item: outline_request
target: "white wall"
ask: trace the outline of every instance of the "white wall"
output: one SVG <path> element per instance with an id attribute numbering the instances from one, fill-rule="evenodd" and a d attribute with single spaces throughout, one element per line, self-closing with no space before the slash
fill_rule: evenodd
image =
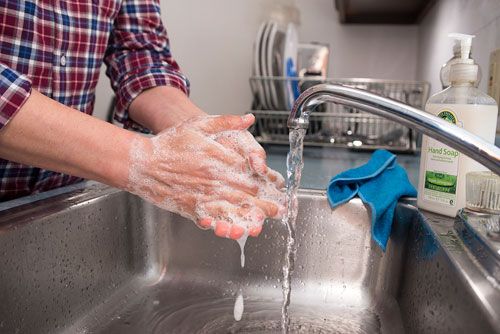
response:
<path id="1" fill-rule="evenodd" d="M 214 114 L 243 113 L 251 106 L 251 96 L 248 79 L 251 74 L 252 50 L 256 32 L 260 23 L 268 17 L 276 1 L 262 0 L 162 0 L 162 13 L 171 41 L 174 56 L 190 79 L 192 86 L 191 98 L 207 112 Z M 332 0 L 298 0 L 294 2 L 300 10 L 301 22 L 299 29 L 300 40 L 305 42 L 316 41 L 329 43 L 331 48 L 330 69 L 330 77 L 363 77 L 386 78 L 414 80 L 416 76 L 418 33 L 418 26 L 344 25 L 340 25 Z M 98 94 L 96 104 L 96 115 L 102 115 L 107 106 L 111 93 L 107 79 L 103 77 L 98 86 Z M 282 3 L 293 3 L 293 0 L 281 0 Z"/>
<path id="2" fill-rule="evenodd" d="M 244 113 L 251 105 L 251 96 L 248 79 L 251 74 L 252 50 L 256 32 L 261 21 L 267 19 L 270 11 L 270 1 L 262 0 L 214 0 L 210 1 L 190 0 L 164 0 L 161 5 L 170 36 L 174 54 L 192 83 L 192 99 L 209 113 Z M 301 25 L 299 29 L 300 41 L 317 41 L 329 43 L 331 47 L 330 75 L 336 77 L 369 77 L 407 79 L 414 79 L 416 75 L 417 38 L 418 28 L 413 26 L 340 26 L 332 0 L 300 0 L 296 2 L 301 14 Z"/>
<path id="3" fill-rule="evenodd" d="M 473 42 L 472 56 L 481 67 L 483 75 L 479 88 L 483 91 L 487 92 L 487 80 L 489 68 L 489 59 L 491 51 L 500 47 L 500 0 L 440 0 L 429 12 L 421 23 L 419 28 L 418 79 L 430 81 L 432 93 L 441 90 L 441 84 L 439 78 L 440 67 L 452 56 L 453 41 L 446 36 L 451 32 L 458 32 L 477 35 Z"/>

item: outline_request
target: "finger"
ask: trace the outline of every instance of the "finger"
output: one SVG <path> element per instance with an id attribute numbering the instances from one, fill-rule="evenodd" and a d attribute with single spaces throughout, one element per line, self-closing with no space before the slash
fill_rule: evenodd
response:
<path id="1" fill-rule="evenodd" d="M 266 217 L 277 218 L 281 217 L 285 209 L 285 194 L 280 191 L 276 189 L 269 189 L 271 190 L 264 193 L 259 192 L 256 196 L 251 196 L 246 202 L 252 206 L 261 210 L 264 216 L 261 220 L 262 220 Z M 241 205 L 241 203 L 232 203 L 235 204 Z"/>
<path id="2" fill-rule="evenodd" d="M 240 206 L 234 205 L 224 200 L 218 200 L 216 201 L 208 202 L 201 204 L 200 208 L 199 208 L 203 215 L 201 216 L 215 218 L 211 225 L 212 227 L 216 227 L 218 221 L 226 222 L 229 224 L 233 224 L 235 219 L 242 222 L 246 222 L 251 215 L 249 214 L 252 210 L 252 208 L 247 206 Z M 259 212 L 261 212 L 258 208 Z M 258 218 L 260 219 L 260 215 Z"/>
<path id="3" fill-rule="evenodd" d="M 225 238 L 229 236 L 230 230 L 230 225 L 228 222 L 224 221 L 217 221 L 215 225 L 214 233 L 219 237 L 223 237 Z"/>
<path id="4" fill-rule="evenodd" d="M 258 184 L 257 183 L 242 177 L 231 177 L 231 175 L 227 175 L 225 176 L 220 176 L 220 180 L 223 184 L 227 186 L 235 192 L 241 191 L 251 196 L 256 196 L 259 190 Z"/>
<path id="5" fill-rule="evenodd" d="M 203 151 L 206 156 L 214 159 L 218 161 L 222 162 L 226 165 L 233 166 L 237 166 L 237 170 L 244 170 L 245 159 L 235 152 L 231 150 L 226 148 L 222 145 L 216 142 L 212 142 L 212 145 L 208 145 L 204 147 Z"/>
<path id="6" fill-rule="evenodd" d="M 248 159 L 251 170 L 260 175 L 264 175 L 267 173 L 266 158 L 266 154 L 264 150 L 257 142 L 253 136 L 247 131 L 232 131 L 220 133 L 215 136 L 215 140 L 224 146 L 236 152 L 247 161 Z"/>
<path id="7" fill-rule="evenodd" d="M 267 185 L 267 186 L 259 188 L 259 191 L 256 197 L 257 198 L 264 201 L 273 203 L 278 209 L 277 213 L 276 211 L 270 212 L 270 217 L 277 218 L 281 216 L 285 210 L 286 195 L 283 189 L 279 189 L 273 186 Z"/>
<path id="8" fill-rule="evenodd" d="M 219 237 L 230 238 L 236 240 L 242 237 L 245 231 L 243 227 L 236 225 L 223 221 L 218 221 L 215 228 L 214 233 Z"/>
<path id="9" fill-rule="evenodd" d="M 236 191 L 227 192 L 221 193 L 221 197 L 225 200 L 232 204 L 237 205 L 243 208 L 248 208 L 248 206 L 256 207 L 263 211 L 264 215 L 270 217 L 274 217 L 278 214 L 280 209 L 278 205 L 270 201 L 264 200 L 254 197 L 242 192 Z M 266 217 L 258 218 L 259 220 Z"/>
<path id="10" fill-rule="evenodd" d="M 275 184 L 278 189 L 285 187 L 285 180 L 283 176 L 278 172 L 270 168 L 269 167 L 266 174 L 269 181 Z"/>
<path id="11" fill-rule="evenodd" d="M 264 187 L 260 187 L 259 190 L 257 197 L 262 199 L 269 200 L 276 202 L 280 202 L 280 203 L 284 202 L 285 193 L 285 189 L 276 187 L 271 184 L 268 184 Z"/>
<path id="12" fill-rule="evenodd" d="M 216 116 L 202 119 L 195 121 L 195 126 L 205 132 L 205 133 L 212 134 L 225 131 L 238 130 L 245 130 L 253 124 L 256 118 L 251 114 L 247 114 L 243 116 L 230 115 Z"/>
<path id="13" fill-rule="evenodd" d="M 229 237 L 234 240 L 236 240 L 242 237 L 245 232 L 245 229 L 239 225 L 233 224 L 231 227 L 229 234 Z"/>
<path id="14" fill-rule="evenodd" d="M 203 229 L 209 229 L 214 227 L 212 225 L 213 221 L 211 218 L 207 217 L 206 218 L 200 219 L 197 223 L 198 226 Z"/>
<path id="15" fill-rule="evenodd" d="M 254 198 L 254 203 L 264 212 L 267 217 L 274 217 L 278 215 L 279 209 L 278 205 L 277 205 L 271 201 L 263 200 L 256 198 L 255 200 Z"/>
<path id="16" fill-rule="evenodd" d="M 285 215 L 287 211 L 286 208 L 286 206 L 284 205 L 280 207 L 278 213 L 275 217 L 272 218 L 276 219 L 282 219 Z"/>
<path id="17" fill-rule="evenodd" d="M 243 146 L 246 151 L 246 156 L 249 162 L 251 168 L 256 174 L 263 175 L 267 174 L 266 152 L 262 147 L 255 139 L 251 133 L 246 131 L 240 133 L 241 140 L 244 141 Z"/>
<path id="18" fill-rule="evenodd" d="M 263 224 L 265 219 L 264 213 L 259 209 L 255 208 L 245 215 L 245 216 L 249 222 L 249 224 L 247 227 L 249 236 L 256 237 L 261 233 Z"/>
<path id="19" fill-rule="evenodd" d="M 235 236 L 241 235 L 241 229 L 245 230 L 251 227 L 257 227 L 262 225 L 266 217 L 265 213 L 259 207 L 239 206 L 233 205 L 226 201 L 219 201 L 213 202 L 204 203 L 202 207 L 203 211 L 203 216 L 215 218 L 210 226 L 214 228 L 216 235 L 221 236 L 231 236 L 231 232 Z M 207 221 L 205 225 L 209 225 Z"/>
<path id="20" fill-rule="evenodd" d="M 251 133 L 247 131 L 239 132 L 239 137 L 249 158 L 251 157 L 254 160 L 261 160 L 265 165 L 266 157 L 266 153 L 262 146 L 259 144 Z"/>
<path id="21" fill-rule="evenodd" d="M 261 233 L 262 229 L 262 225 L 257 225 L 259 226 L 254 226 L 250 228 L 248 232 L 249 236 L 256 237 Z"/>
<path id="22" fill-rule="evenodd" d="M 255 151 L 251 153 L 250 152 L 248 159 L 251 170 L 252 170 L 259 175 L 263 176 L 267 174 L 268 170 L 265 153 L 263 153 L 259 151 Z"/>
<path id="23" fill-rule="evenodd" d="M 206 202 L 198 204 L 196 210 L 198 215 L 202 217 L 212 219 L 211 226 L 215 227 L 217 220 L 222 220 L 226 221 L 228 216 L 229 212 L 236 210 L 236 207 L 232 204 L 226 201 L 222 200 L 217 200 L 215 201 Z"/>
<path id="24" fill-rule="evenodd" d="M 205 170 L 201 171 L 205 173 L 204 177 L 206 178 L 208 173 L 214 188 L 220 188 L 224 186 L 227 186 L 236 190 L 239 190 L 251 195 L 256 195 L 259 188 L 257 182 L 247 173 L 242 173 L 245 168 L 245 162 L 240 158 L 234 159 L 237 160 L 234 165 L 221 163 L 216 160 L 207 162 L 209 167 L 205 166 Z M 215 154 L 211 154 L 212 158 Z M 225 159 L 221 157 L 220 159 Z"/>

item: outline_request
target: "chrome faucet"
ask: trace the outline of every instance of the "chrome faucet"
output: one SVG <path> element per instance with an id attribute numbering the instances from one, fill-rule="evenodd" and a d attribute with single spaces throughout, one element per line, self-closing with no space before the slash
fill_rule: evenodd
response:
<path id="1" fill-rule="evenodd" d="M 482 164 L 496 174 L 500 176 L 500 149 L 494 145 L 489 143 L 465 130 L 423 111 L 400 102 L 365 91 L 340 85 L 328 84 L 321 84 L 312 87 L 303 92 L 296 101 L 294 105 L 288 120 L 289 129 L 307 128 L 309 124 L 309 117 L 314 108 L 325 102 L 332 102 L 356 108 L 386 118 L 430 136 L 457 150 Z"/>

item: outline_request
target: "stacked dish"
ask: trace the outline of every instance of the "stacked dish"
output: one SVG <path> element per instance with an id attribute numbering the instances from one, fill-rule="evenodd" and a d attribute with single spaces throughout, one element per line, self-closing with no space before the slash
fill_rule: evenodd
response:
<path id="1" fill-rule="evenodd" d="M 254 52 L 253 75 L 261 79 L 256 82 L 257 86 L 256 93 L 260 108 L 264 110 L 290 110 L 299 93 L 297 80 L 292 80 L 297 77 L 297 60 L 298 38 L 297 30 L 294 24 L 291 23 L 284 27 L 273 21 L 268 21 L 261 24 L 257 33 L 254 45 Z"/>

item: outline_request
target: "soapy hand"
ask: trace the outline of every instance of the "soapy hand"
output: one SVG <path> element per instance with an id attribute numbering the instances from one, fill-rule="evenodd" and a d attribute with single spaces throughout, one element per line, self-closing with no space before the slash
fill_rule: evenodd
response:
<path id="1" fill-rule="evenodd" d="M 280 191 L 285 182 L 280 174 L 268 168 L 265 162 L 265 152 L 246 129 L 253 123 L 254 119 L 252 115 L 241 116 L 204 116 L 193 119 L 168 129 L 151 138 L 143 138 L 133 143 L 130 158 L 129 185 L 127 190 L 140 196 L 162 208 L 179 214 L 196 222 L 200 227 L 213 229 L 216 235 L 236 239 L 244 235 L 257 236 L 261 231 L 263 222 L 266 217 L 278 218 L 284 213 L 284 194 Z"/>

